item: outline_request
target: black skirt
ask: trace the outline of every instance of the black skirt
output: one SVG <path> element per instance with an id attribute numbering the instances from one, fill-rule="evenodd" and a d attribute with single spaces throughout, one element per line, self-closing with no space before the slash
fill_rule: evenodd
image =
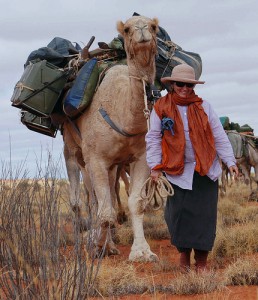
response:
<path id="1" fill-rule="evenodd" d="M 193 179 L 193 189 L 191 190 L 184 189 L 172 184 L 174 191 L 174 195 L 169 197 L 168 198 L 165 209 L 165 218 L 171 237 L 171 243 L 179 249 L 182 248 L 191 248 L 201 250 L 210 251 L 212 248 L 214 243 L 216 232 L 217 211 L 218 195 L 218 181 L 213 181 L 207 176 L 201 176 L 195 171 Z"/>

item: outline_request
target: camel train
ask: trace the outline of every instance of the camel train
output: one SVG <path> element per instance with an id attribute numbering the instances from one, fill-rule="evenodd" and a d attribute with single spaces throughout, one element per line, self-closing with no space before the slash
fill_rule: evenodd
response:
<path id="1" fill-rule="evenodd" d="M 254 142 L 255 137 L 240 133 L 234 130 L 231 130 L 226 132 L 231 143 L 240 173 L 241 177 L 246 185 L 250 185 L 250 197 L 249 195 L 250 200 L 257 199 L 258 189 L 258 150 L 257 146 Z M 221 188 L 220 193 L 222 197 L 226 195 L 226 188 L 228 184 L 228 174 L 226 166 L 222 163 Z M 254 170 L 254 176 L 251 176 L 252 167 Z M 255 183 L 257 188 L 253 189 L 253 182 Z"/>

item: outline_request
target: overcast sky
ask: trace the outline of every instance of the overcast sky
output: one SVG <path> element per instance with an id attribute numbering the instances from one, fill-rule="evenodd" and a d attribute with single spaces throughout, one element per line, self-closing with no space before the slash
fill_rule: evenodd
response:
<path id="1" fill-rule="evenodd" d="M 54 159 L 58 159 L 62 154 L 62 137 L 58 131 L 56 139 L 29 130 L 20 122 L 19 109 L 12 107 L 10 101 L 15 84 L 20 78 L 23 72 L 23 66 L 28 56 L 32 51 L 45 46 L 55 37 L 63 37 L 73 42 L 77 42 L 83 47 L 93 34 L 96 38 L 91 50 L 97 47 L 97 41 L 104 41 L 108 42 L 117 35 L 116 24 L 118 20 L 126 21 L 133 13 L 137 12 L 148 17 L 157 17 L 161 26 L 166 29 L 172 40 L 185 50 L 199 53 L 203 63 L 203 72 L 201 78 L 207 82 L 196 89 L 197 94 L 211 103 L 219 116 L 228 116 L 231 122 L 236 122 L 242 125 L 247 123 L 254 128 L 254 133 L 258 136 L 258 38 L 257 34 L 258 22 L 258 0 L 183 0 L 179 1 L 169 0 L 148 0 L 144 1 L 136 0 L 75 0 L 71 1 L 63 0 L 13 0 L 9 1 L 0 0 L 1 7 L 0 30 L 0 53 L 1 57 L 0 78 L 0 90 L 1 112 L 0 125 L 1 135 L 0 152 L 1 164 L 7 163 L 11 159 L 13 166 L 26 160 L 25 166 L 30 171 L 30 176 L 34 176 L 37 162 L 43 157 L 43 163 L 49 150 L 53 153 Z"/>

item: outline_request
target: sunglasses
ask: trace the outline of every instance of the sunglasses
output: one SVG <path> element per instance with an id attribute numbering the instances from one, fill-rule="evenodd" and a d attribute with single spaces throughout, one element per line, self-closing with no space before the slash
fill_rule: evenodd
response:
<path id="1" fill-rule="evenodd" d="M 185 86 L 189 88 L 193 88 L 195 84 L 191 83 L 188 83 L 175 81 L 175 83 L 177 87 L 181 87 L 181 88 Z"/>

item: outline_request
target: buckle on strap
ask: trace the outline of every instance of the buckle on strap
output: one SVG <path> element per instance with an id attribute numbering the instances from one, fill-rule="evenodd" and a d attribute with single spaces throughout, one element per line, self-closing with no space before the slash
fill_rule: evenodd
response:
<path id="1" fill-rule="evenodd" d="M 147 98 L 149 101 L 154 102 L 158 100 L 161 97 L 161 93 L 159 89 L 158 90 L 154 84 L 150 84 L 152 85 L 146 85 L 146 90 Z"/>

